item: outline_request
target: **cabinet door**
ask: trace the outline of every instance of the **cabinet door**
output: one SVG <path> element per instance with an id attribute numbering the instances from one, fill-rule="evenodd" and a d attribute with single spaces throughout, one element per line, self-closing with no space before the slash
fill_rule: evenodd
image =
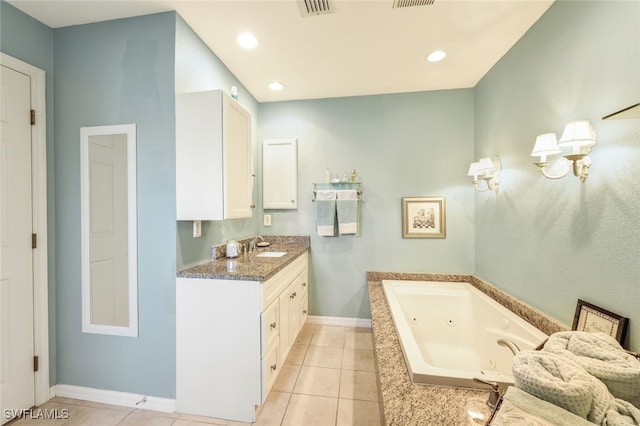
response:
<path id="1" fill-rule="evenodd" d="M 274 140 L 263 140 L 263 205 L 264 209 L 297 209 L 297 139 L 272 139 Z"/>
<path id="2" fill-rule="evenodd" d="M 279 347 L 280 363 L 282 366 L 289 352 L 290 348 L 289 311 L 292 305 L 291 292 L 291 285 L 283 291 L 279 297 L 279 313 L 280 319 L 279 323 L 280 327 L 279 334 Z"/>
<path id="3" fill-rule="evenodd" d="M 252 200 L 253 174 L 251 144 L 251 118 L 249 113 L 235 101 L 226 96 L 223 96 L 225 106 L 223 114 L 223 135 L 224 181 L 224 219 L 252 217 Z"/>

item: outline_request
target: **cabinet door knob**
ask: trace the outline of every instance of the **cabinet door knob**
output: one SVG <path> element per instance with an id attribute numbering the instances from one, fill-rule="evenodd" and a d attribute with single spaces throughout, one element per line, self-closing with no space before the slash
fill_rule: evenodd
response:
<path id="1" fill-rule="evenodd" d="M 277 369 L 277 365 L 276 364 L 272 364 L 270 368 L 271 368 L 272 371 L 275 371 Z"/>
<path id="2" fill-rule="evenodd" d="M 307 285 L 307 283 L 305 282 L 301 284 L 303 285 L 301 286 L 306 287 Z"/>
<path id="3" fill-rule="evenodd" d="M 251 204 L 250 207 L 251 209 L 252 207 L 252 209 L 256 207 L 256 205 L 255 204 Z"/>
<path id="4" fill-rule="evenodd" d="M 290 299 L 292 299 L 296 297 L 298 295 L 296 294 L 298 293 L 294 292 L 290 295 Z"/>
<path id="5" fill-rule="evenodd" d="M 306 315 L 307 314 L 307 310 L 306 309 L 301 312 Z"/>
<path id="6" fill-rule="evenodd" d="M 275 321 L 270 324 L 270 328 L 275 329 L 276 327 L 276 323 Z"/>
<path id="7" fill-rule="evenodd" d="M 292 204 L 295 203 L 295 200 L 291 199 L 293 200 L 290 200 Z"/>

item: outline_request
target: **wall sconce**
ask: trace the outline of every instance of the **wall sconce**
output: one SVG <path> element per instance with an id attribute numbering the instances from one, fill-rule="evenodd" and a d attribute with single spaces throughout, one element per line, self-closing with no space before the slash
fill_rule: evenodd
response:
<path id="1" fill-rule="evenodd" d="M 484 192 L 488 190 L 498 191 L 499 185 L 499 175 L 501 171 L 501 163 L 498 156 L 481 158 L 476 162 L 471 163 L 467 175 L 472 177 L 472 182 L 476 190 L 480 192 Z M 486 184 L 484 188 L 479 185 L 480 179 L 484 180 Z"/>
<path id="2" fill-rule="evenodd" d="M 555 133 L 549 133 L 538 135 L 531 156 L 540 158 L 540 162 L 534 162 L 544 176 L 550 179 L 558 179 L 567 175 L 571 168 L 572 163 L 573 174 L 583 182 L 586 180 L 591 163 L 591 159 L 588 156 L 592 148 L 596 143 L 596 134 L 595 130 L 590 122 L 586 120 L 572 122 L 567 124 L 561 137 L 557 142 Z M 571 152 L 563 155 L 562 163 L 558 163 L 558 174 L 552 174 L 546 171 L 551 162 L 547 160 L 547 156 L 558 154 L 562 152 L 562 148 L 571 148 Z"/>

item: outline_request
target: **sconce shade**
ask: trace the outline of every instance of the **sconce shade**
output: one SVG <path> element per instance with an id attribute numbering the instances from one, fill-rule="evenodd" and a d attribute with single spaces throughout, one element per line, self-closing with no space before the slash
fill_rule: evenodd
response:
<path id="1" fill-rule="evenodd" d="M 477 181 L 479 175 L 483 172 L 480 171 L 480 163 L 478 162 L 474 162 L 470 164 L 468 172 L 468 176 L 473 176 L 475 181 L 476 179 Z"/>
<path id="2" fill-rule="evenodd" d="M 590 122 L 586 120 L 579 121 L 575 121 L 567 124 L 557 146 L 564 147 L 568 147 L 572 148 L 574 154 L 578 154 L 583 147 L 590 147 L 596 144 L 596 133 L 594 128 Z"/>
<path id="3" fill-rule="evenodd" d="M 537 135 L 535 144 L 530 156 L 540 156 L 540 162 L 546 162 L 546 156 L 560 153 L 562 151 L 558 146 L 555 133 L 547 133 L 545 134 Z"/>

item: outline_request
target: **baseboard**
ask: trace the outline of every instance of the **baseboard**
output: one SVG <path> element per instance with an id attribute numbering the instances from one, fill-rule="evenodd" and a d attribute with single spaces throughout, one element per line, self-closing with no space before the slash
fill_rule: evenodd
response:
<path id="1" fill-rule="evenodd" d="M 307 322 L 311 324 L 322 325 L 330 325 L 337 326 L 354 327 L 371 328 L 371 319 L 353 318 L 339 317 L 317 316 L 307 316 Z"/>
<path id="2" fill-rule="evenodd" d="M 170 399 L 123 392 L 97 389 L 72 385 L 59 384 L 51 387 L 50 392 L 51 397 L 55 396 L 102 403 L 112 405 L 124 406 L 134 408 L 144 409 L 171 413 L 176 411 L 176 404 L 175 399 Z"/>

